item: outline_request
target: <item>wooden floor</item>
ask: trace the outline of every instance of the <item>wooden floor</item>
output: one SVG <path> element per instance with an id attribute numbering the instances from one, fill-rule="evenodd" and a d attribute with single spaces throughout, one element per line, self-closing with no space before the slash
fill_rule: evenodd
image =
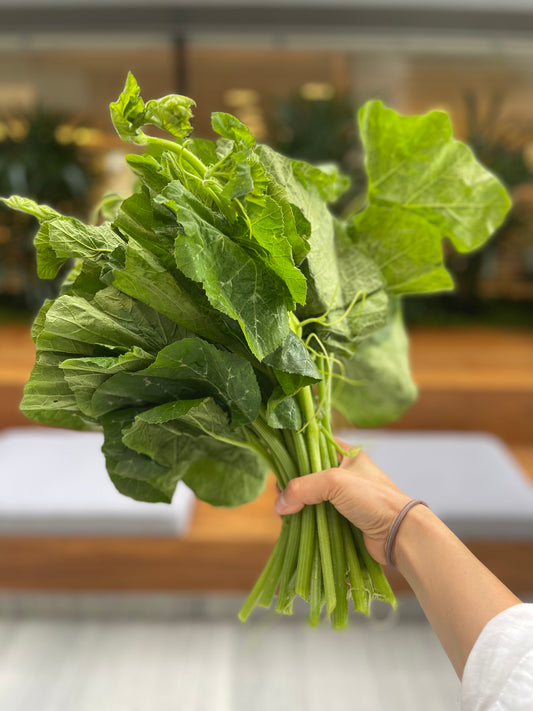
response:
<path id="1" fill-rule="evenodd" d="M 261 617 L 242 625 L 235 621 L 235 614 L 192 614 L 186 600 L 180 615 L 179 602 L 167 618 L 156 613 L 152 620 L 138 611 L 130 617 L 97 615 L 0 615 L 0 708 L 4 711 L 173 711 L 330 711 L 459 711 L 459 682 L 429 625 L 421 620 L 374 622 L 358 618 L 346 632 L 338 633 L 325 626 L 312 631 L 301 618 Z M 159 600 L 155 596 L 150 603 L 157 606 Z"/>
<path id="2" fill-rule="evenodd" d="M 252 503 L 234 510 L 216 509 L 198 501 L 189 533 L 185 539 L 20 538 L 0 538 L 0 589 L 52 589 L 223 590 L 248 590 L 267 558 L 281 524 L 273 511 L 274 483 L 270 478 L 265 493 Z M 502 437 L 533 481 L 533 332 L 478 329 L 468 331 L 439 329 L 413 331 L 411 335 L 411 357 L 415 379 L 420 389 L 420 399 L 394 427 L 410 429 L 449 429 L 484 430 Z M 15 325 L 0 328 L 0 427 L 30 424 L 17 410 L 23 387 L 33 364 L 34 351 L 27 327 Z M 532 545 L 519 542 L 502 544 L 489 541 L 470 541 L 471 549 L 518 593 L 533 591 Z M 396 590 L 405 590 L 405 584 L 400 577 L 391 572 L 391 581 Z"/>

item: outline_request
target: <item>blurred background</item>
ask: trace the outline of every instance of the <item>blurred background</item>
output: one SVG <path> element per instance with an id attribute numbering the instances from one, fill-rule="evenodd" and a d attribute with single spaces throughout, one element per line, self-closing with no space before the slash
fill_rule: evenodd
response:
<path id="1" fill-rule="evenodd" d="M 455 293 L 406 301 L 414 377 L 420 389 L 419 401 L 389 431 L 410 437 L 434 431 L 473 436 L 470 462 L 484 462 L 481 444 L 497 445 L 507 464 L 498 473 L 509 528 L 493 526 L 489 518 L 471 542 L 473 550 L 520 595 L 533 596 L 533 507 L 527 518 L 516 482 L 533 483 L 533 8 L 530 0 L 365 0 L 246 2 L 160 0 L 150 5 L 132 0 L 0 0 L 0 195 L 22 194 L 87 220 L 106 191 L 128 195 L 133 181 L 122 157 L 130 150 L 113 131 L 107 106 L 119 95 L 129 70 L 136 76 L 145 99 L 180 92 L 196 99 L 196 134 L 210 138 L 210 112 L 229 110 L 248 125 L 256 137 L 289 155 L 313 162 L 336 160 L 353 179 L 352 191 L 334 208 L 341 212 L 356 203 L 365 186 L 354 112 L 369 98 L 378 98 L 402 113 L 421 113 L 437 108 L 450 112 L 455 132 L 506 185 L 514 200 L 508 219 L 484 249 L 469 256 L 448 253 L 447 260 L 456 282 Z M 8 479 L 12 490 L 0 510 L 6 524 L 0 527 L 0 629 L 11 630 L 0 680 L 0 708 L 24 711 L 39 694 L 42 709 L 150 709 L 154 692 L 160 709 L 458 709 L 458 685 L 445 658 L 399 578 L 391 578 L 403 601 L 397 622 L 358 623 L 345 635 L 306 630 L 303 616 L 281 621 L 268 617 L 242 631 L 233 620 L 242 595 L 256 578 L 280 526 L 272 510 L 273 486 L 256 502 L 235 511 L 216 510 L 188 499 L 180 510 L 181 522 L 153 523 L 138 509 L 126 511 L 98 510 L 99 493 L 83 491 L 89 504 L 66 502 L 63 514 L 39 494 L 35 476 L 30 487 L 20 460 L 22 429 L 33 426 L 17 409 L 35 355 L 28 328 L 43 299 L 54 295 L 60 284 L 37 279 L 32 242 L 36 227 L 32 220 L 0 206 L 0 448 L 0 501 Z M 103 644 L 105 661 L 81 687 L 79 670 Z M 50 490 L 62 443 L 50 444 Z M 39 674 L 42 647 L 49 637 L 55 650 Z M 295 654 L 302 661 L 299 677 L 283 672 Z M 476 511 L 476 493 L 465 478 L 463 494 Z M 34 685 L 24 688 L 18 675 L 24 664 Z M 356 663 L 361 698 L 350 697 Z M 333 680 L 339 699 L 334 699 L 321 671 Z M 63 515 L 77 506 L 78 526 Z M 84 444 L 71 441 L 72 463 Z M 114 679 L 105 669 L 121 657 Z M 69 639 L 82 639 L 71 657 Z M 50 681 L 60 667 L 63 683 Z M 421 671 L 428 692 L 420 695 Z M 200 681 L 208 664 L 210 683 Z M 148 674 L 136 680 L 141 665 Z"/>

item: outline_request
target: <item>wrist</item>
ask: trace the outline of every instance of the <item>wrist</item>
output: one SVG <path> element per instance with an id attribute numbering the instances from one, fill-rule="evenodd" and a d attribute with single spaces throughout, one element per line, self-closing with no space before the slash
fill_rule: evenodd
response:
<path id="1" fill-rule="evenodd" d="M 392 554 L 398 532 L 404 519 L 415 506 L 422 505 L 428 507 L 425 502 L 419 499 L 409 499 L 407 502 L 399 512 L 394 520 L 389 532 L 385 548 L 385 554 L 386 562 L 389 566 L 394 567 L 394 564 L 392 560 Z"/>
<path id="2" fill-rule="evenodd" d="M 396 536 L 392 552 L 392 562 L 400 573 L 408 580 L 416 571 L 421 553 L 426 548 L 428 539 L 440 528 L 447 530 L 445 526 L 427 506 L 417 505 L 410 509 L 401 524 Z"/>

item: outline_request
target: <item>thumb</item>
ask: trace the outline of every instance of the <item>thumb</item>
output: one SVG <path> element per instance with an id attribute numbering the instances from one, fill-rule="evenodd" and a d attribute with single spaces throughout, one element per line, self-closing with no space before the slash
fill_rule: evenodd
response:
<path id="1" fill-rule="evenodd" d="M 306 504 L 315 504 L 328 500 L 333 502 L 335 497 L 336 485 L 335 476 L 339 472 L 333 469 L 331 469 L 291 479 L 285 489 L 281 491 L 275 503 L 275 509 L 277 513 L 281 515 L 295 513 L 301 510 Z"/>

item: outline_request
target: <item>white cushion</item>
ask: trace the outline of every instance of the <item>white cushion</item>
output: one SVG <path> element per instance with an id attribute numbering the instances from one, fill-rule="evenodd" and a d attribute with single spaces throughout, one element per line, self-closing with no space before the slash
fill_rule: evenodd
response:
<path id="1" fill-rule="evenodd" d="M 101 449 L 104 436 L 99 432 L 80 432 L 63 429 L 31 427 L 5 429 L 0 435 L 0 534 L 46 534 L 127 535 L 182 535 L 189 526 L 195 495 L 181 481 L 178 485 L 172 504 L 138 502 L 120 494 L 110 481 Z"/>
<path id="2" fill-rule="evenodd" d="M 533 540 L 533 486 L 501 439 L 489 434 L 472 432 L 423 432 L 379 430 L 356 430 L 350 429 L 337 432 L 340 438 L 350 444 L 362 446 L 381 469 L 409 496 L 426 501 L 437 515 L 460 537 L 491 539 L 522 539 Z"/>

